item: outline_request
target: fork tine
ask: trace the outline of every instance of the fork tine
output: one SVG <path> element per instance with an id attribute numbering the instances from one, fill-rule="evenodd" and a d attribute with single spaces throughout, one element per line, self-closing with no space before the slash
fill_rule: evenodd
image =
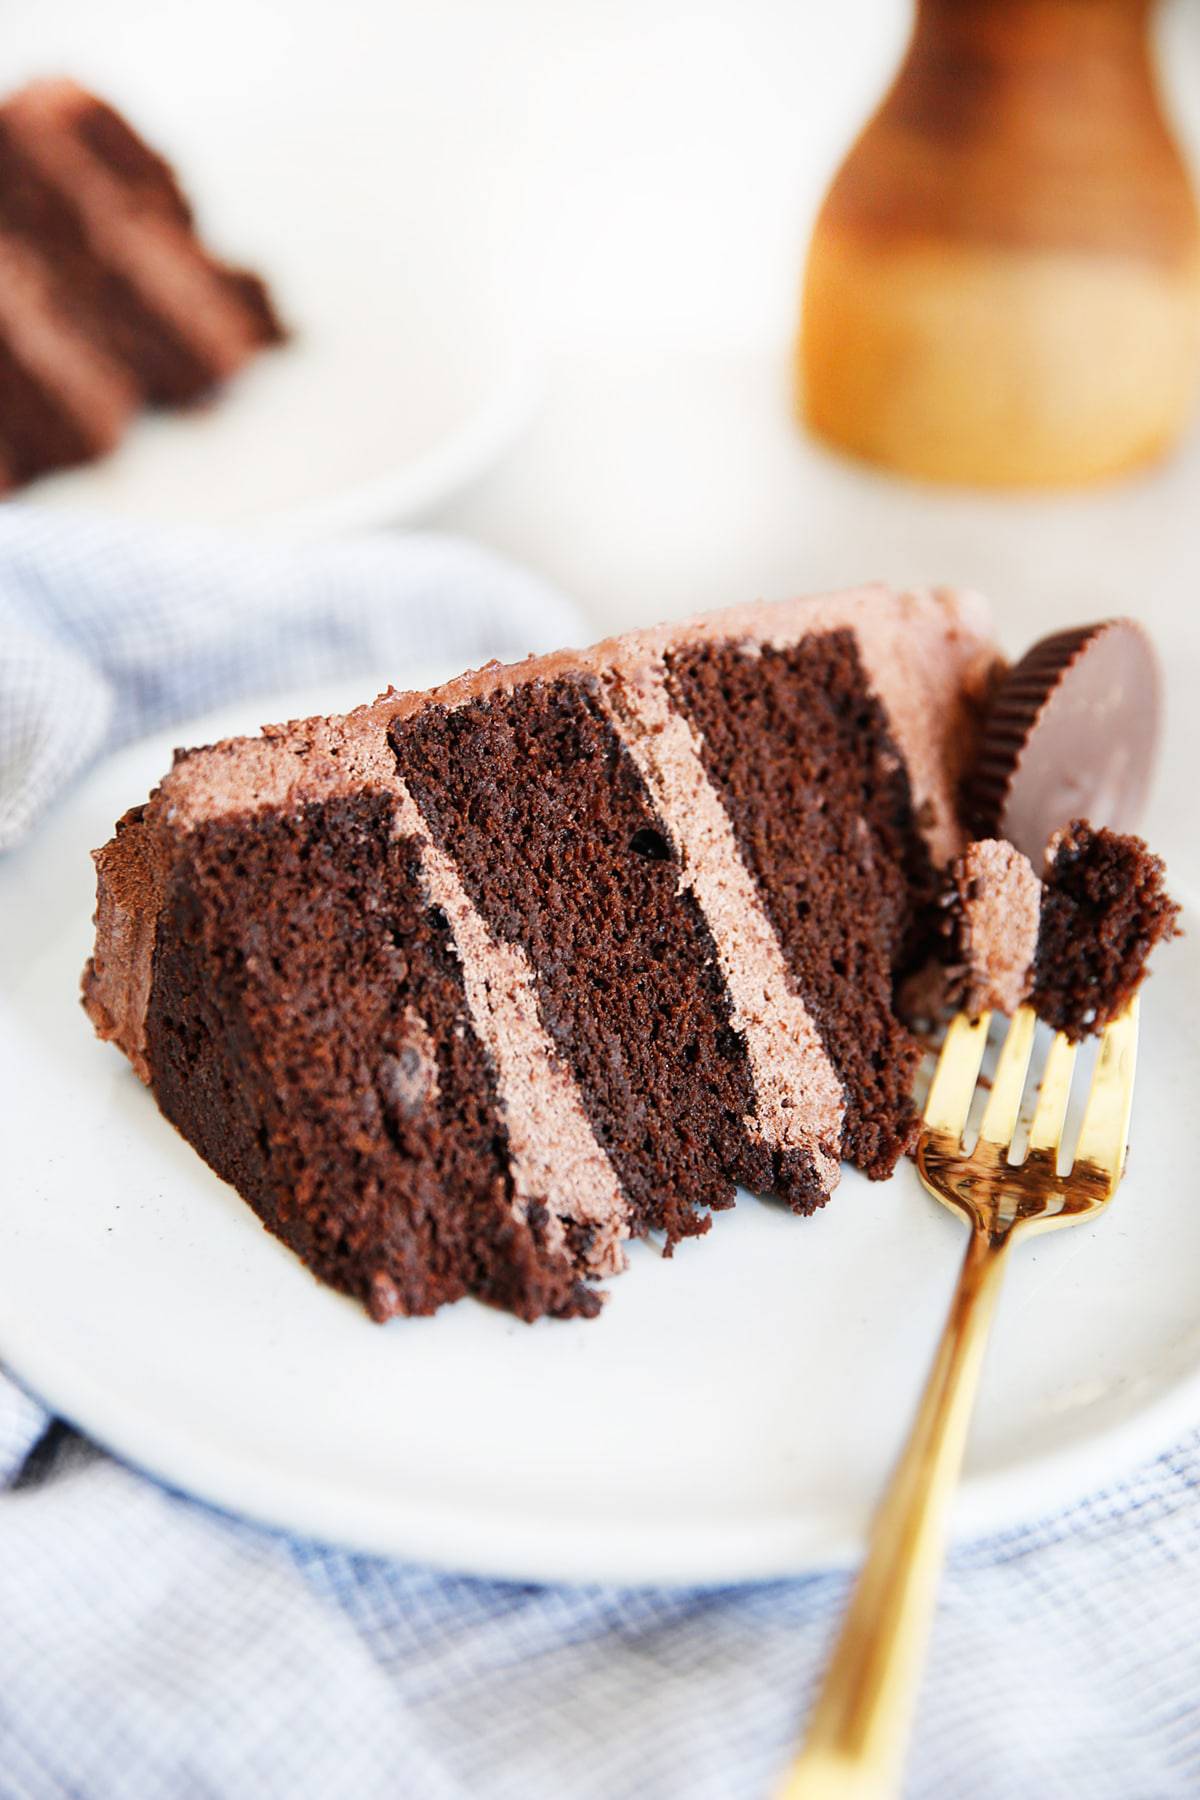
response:
<path id="1" fill-rule="evenodd" d="M 1075 1154 L 1075 1168 L 1085 1162 L 1105 1172 L 1113 1189 L 1121 1179 L 1126 1156 L 1137 1050 L 1139 1005 L 1136 996 L 1124 1012 L 1105 1029 Z"/>
<path id="2" fill-rule="evenodd" d="M 1029 1135 L 1029 1152 L 1055 1152 L 1059 1147 L 1069 1102 L 1071 1084 L 1078 1047 L 1059 1031 L 1054 1037 L 1041 1078 L 1037 1104 Z"/>
<path id="3" fill-rule="evenodd" d="M 1034 1037 L 1036 1018 L 1030 1006 L 1021 1006 L 1014 1014 L 1002 1049 L 981 1126 L 980 1139 L 1005 1147 L 1010 1143 L 1017 1123 Z"/>
<path id="4" fill-rule="evenodd" d="M 960 1140 L 967 1121 L 987 1041 L 990 1013 L 984 1013 L 973 1023 L 963 1014 L 956 1015 L 948 1028 L 925 1107 L 924 1122 L 928 1130 L 947 1133 Z"/>

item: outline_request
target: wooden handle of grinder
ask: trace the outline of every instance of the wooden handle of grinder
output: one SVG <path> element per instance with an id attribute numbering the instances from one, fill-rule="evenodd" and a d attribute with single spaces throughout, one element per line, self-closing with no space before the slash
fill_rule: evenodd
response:
<path id="1" fill-rule="evenodd" d="M 1187 170 L 1163 114 L 1150 39 L 1154 0 L 918 0 L 915 30 L 896 82 L 836 176 L 817 221 L 806 270 L 797 363 L 799 406 L 810 427 L 833 444 L 910 476 L 987 486 L 1075 486 L 1158 457 L 1177 438 L 1191 414 L 1200 366 L 1200 219 Z"/>

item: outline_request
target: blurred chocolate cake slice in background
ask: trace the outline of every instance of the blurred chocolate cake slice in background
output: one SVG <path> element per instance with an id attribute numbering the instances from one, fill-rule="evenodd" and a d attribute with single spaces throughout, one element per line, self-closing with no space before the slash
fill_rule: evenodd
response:
<path id="1" fill-rule="evenodd" d="M 0 106 L 0 493 L 50 471 L 87 461 L 111 450 L 141 406 L 181 406 L 204 396 L 239 370 L 259 349 L 281 342 L 285 334 L 267 288 L 257 275 L 226 264 L 208 251 L 196 233 L 191 209 L 170 167 L 113 108 L 67 79 L 34 82 Z"/>

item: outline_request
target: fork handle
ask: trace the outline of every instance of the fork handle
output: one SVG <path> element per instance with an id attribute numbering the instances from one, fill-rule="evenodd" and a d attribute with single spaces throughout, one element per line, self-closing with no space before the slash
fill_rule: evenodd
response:
<path id="1" fill-rule="evenodd" d="M 779 1790 L 778 1800 L 884 1800 L 898 1793 L 909 1729 L 942 1567 L 948 1517 L 959 1474 L 989 1328 L 1003 1274 L 1010 1233 L 975 1230 L 968 1245 L 957 1289 L 911 1432 L 874 1521 L 867 1552 L 811 1717 L 803 1750 Z"/>

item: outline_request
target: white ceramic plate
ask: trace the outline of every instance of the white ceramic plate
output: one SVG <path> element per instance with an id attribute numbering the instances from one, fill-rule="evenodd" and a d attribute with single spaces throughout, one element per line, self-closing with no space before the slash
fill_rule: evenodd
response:
<path id="1" fill-rule="evenodd" d="M 293 41 L 233 0 L 216 0 L 193 54 L 181 59 L 179 37 L 145 0 L 120 0 L 125 30 L 85 0 L 47 0 L 14 24 L 0 49 L 0 93 L 32 74 L 68 70 L 123 107 L 133 122 L 176 163 L 210 242 L 265 274 L 294 336 L 288 346 L 261 356 L 200 410 L 142 416 L 113 456 L 37 483 L 22 494 L 40 505 L 94 508 L 137 519 L 281 527 L 310 534 L 407 521 L 433 507 L 490 464 L 528 417 L 536 387 L 528 337 L 514 314 L 515 280 L 491 190 L 453 117 L 413 102 L 412 82 L 389 88 L 386 69 L 367 68 L 355 83 L 331 80 L 320 55 L 329 29 L 297 26 Z"/>
<path id="2" fill-rule="evenodd" d="M 910 1167 L 882 1186 L 848 1174 L 826 1213 L 806 1222 L 748 1198 L 668 1263 L 638 1244 L 599 1321 L 526 1325 L 468 1302 L 431 1320 L 372 1325 L 357 1307 L 318 1286 L 162 1119 L 120 1055 L 94 1041 L 76 994 L 89 943 L 94 884 L 87 853 L 165 769 L 172 744 L 363 697 L 372 682 L 229 713 L 123 751 L 78 788 L 27 850 L 0 865 L 0 1045 L 4 1177 L 0 1229 L 0 1356 L 46 1401 L 117 1452 L 183 1488 L 266 1521 L 402 1556 L 520 1578 L 724 1581 L 796 1571 L 852 1554 L 906 1424 L 943 1315 L 963 1243 L 959 1225 L 922 1192 Z M 974 1534 L 1043 1513 L 1170 1441 L 1200 1408 L 1200 1222 L 1191 1121 L 1200 1069 L 1200 938 L 1195 914 L 1148 989 L 1129 1175 L 1107 1218 L 1028 1245 L 1013 1262 L 981 1395 L 956 1524 Z"/>

